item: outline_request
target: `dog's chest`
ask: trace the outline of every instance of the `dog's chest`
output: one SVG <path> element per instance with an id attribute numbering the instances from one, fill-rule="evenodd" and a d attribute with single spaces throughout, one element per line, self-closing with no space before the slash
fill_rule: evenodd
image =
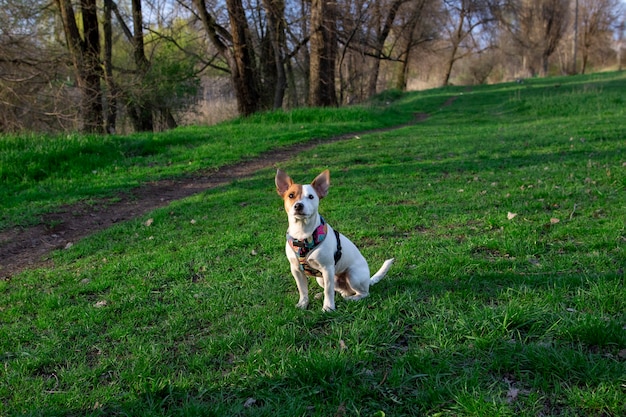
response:
<path id="1" fill-rule="evenodd" d="M 312 268 L 307 261 L 309 254 L 317 248 L 325 240 L 328 233 L 328 227 L 322 218 L 321 223 L 309 238 L 304 240 L 299 240 L 295 239 L 287 233 L 287 242 L 297 256 L 300 266 L 301 271 L 310 276 L 320 276 L 323 274 L 318 270 Z"/>

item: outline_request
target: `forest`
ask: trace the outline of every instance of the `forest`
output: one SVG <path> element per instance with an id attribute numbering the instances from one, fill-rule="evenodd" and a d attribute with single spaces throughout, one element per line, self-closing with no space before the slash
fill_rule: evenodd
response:
<path id="1" fill-rule="evenodd" d="M 248 116 L 261 111 L 306 106 L 337 106 L 359 103 L 385 90 L 407 91 L 449 85 L 471 85 L 523 80 L 527 78 L 584 73 L 609 69 L 621 70 L 624 62 L 626 10 L 621 0 L 143 0 L 0 0 L 0 133 L 38 132 L 43 133 L 77 132 L 100 134 L 167 130 L 183 124 L 208 123 L 220 117 Z"/>

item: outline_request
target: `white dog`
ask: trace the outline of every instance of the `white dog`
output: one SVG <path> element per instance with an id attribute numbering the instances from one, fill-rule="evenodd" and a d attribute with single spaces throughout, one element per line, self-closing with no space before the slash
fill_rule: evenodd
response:
<path id="1" fill-rule="evenodd" d="M 343 235 L 332 229 L 318 213 L 319 200 L 326 196 L 330 185 L 330 172 L 326 170 L 316 177 L 310 185 L 295 184 L 287 174 L 279 169 L 276 174 L 275 181 L 278 194 L 283 198 L 285 210 L 288 216 L 289 225 L 287 233 L 286 254 L 299 291 L 299 301 L 296 306 L 305 310 L 309 304 L 307 276 L 315 276 L 318 283 L 324 290 L 323 311 L 331 311 L 335 309 L 334 295 L 337 290 L 345 299 L 358 300 L 369 295 L 369 286 L 381 281 L 393 263 L 393 258 L 386 260 L 378 272 L 370 278 L 368 263 L 353 243 Z"/>

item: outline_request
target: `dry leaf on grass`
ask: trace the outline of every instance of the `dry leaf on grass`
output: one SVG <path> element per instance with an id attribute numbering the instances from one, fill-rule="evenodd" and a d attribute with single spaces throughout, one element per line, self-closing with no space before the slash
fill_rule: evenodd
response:
<path id="1" fill-rule="evenodd" d="M 510 220 L 511 220 L 517 216 L 517 213 L 508 212 L 507 215 L 507 219 Z"/>
<path id="2" fill-rule="evenodd" d="M 506 400 L 508 404 L 512 403 L 517 400 L 520 390 L 516 388 L 512 387 L 510 387 L 507 392 Z"/>

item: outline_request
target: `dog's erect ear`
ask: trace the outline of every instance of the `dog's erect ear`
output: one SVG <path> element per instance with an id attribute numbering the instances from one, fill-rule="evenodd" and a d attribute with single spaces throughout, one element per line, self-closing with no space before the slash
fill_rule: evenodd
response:
<path id="1" fill-rule="evenodd" d="M 275 181 L 276 187 L 278 194 L 282 197 L 289 188 L 293 183 L 293 180 L 282 170 L 278 169 L 276 174 Z"/>
<path id="2" fill-rule="evenodd" d="M 315 178 L 311 184 L 315 190 L 317 194 L 320 199 L 327 195 L 330 184 L 330 175 L 329 170 L 325 170 Z"/>

